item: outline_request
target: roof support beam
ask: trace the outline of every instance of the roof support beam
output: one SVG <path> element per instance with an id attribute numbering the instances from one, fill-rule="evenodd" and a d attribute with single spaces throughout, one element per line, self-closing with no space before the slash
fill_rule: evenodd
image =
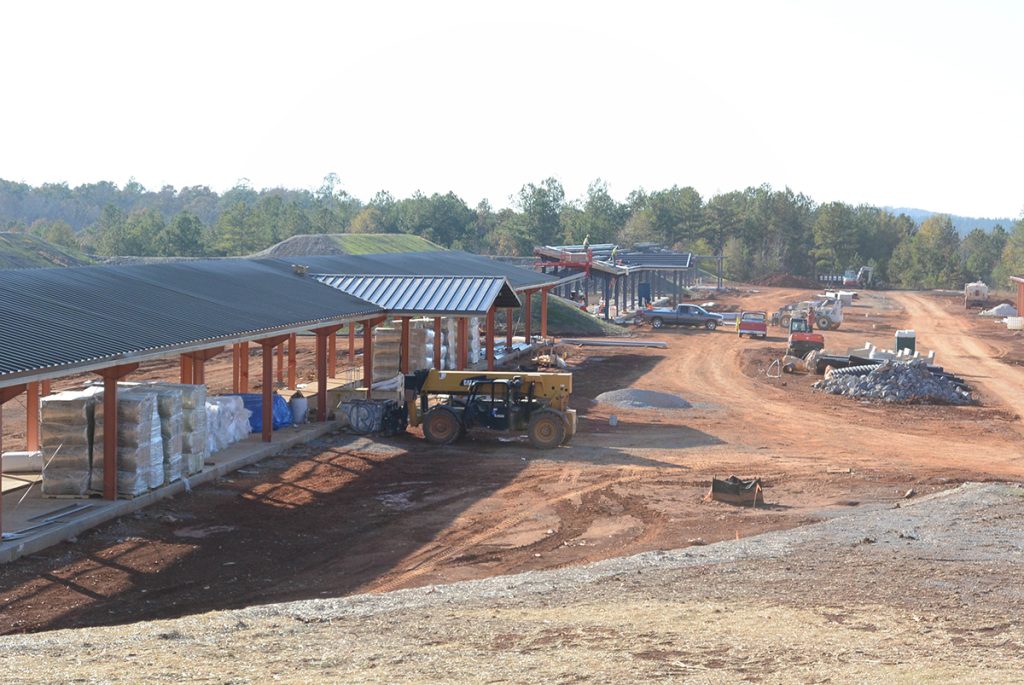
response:
<path id="1" fill-rule="evenodd" d="M 435 317 L 434 320 L 433 361 L 433 365 L 436 370 L 441 370 L 442 366 L 442 317 Z"/>
<path id="2" fill-rule="evenodd" d="M 378 318 L 363 322 L 363 359 L 364 383 L 366 391 L 366 397 L 368 400 L 372 399 L 373 369 L 373 346 L 372 331 L 375 326 L 385 321 L 387 317 L 378 317 Z"/>
<path id="3" fill-rule="evenodd" d="M 328 343 L 328 374 L 331 378 L 335 378 L 337 375 L 337 329 L 335 332 L 330 334 L 327 339 Z"/>
<path id="4" fill-rule="evenodd" d="M 514 310 L 509 307 L 506 311 L 506 349 L 507 351 L 511 350 L 513 344 L 514 322 Z"/>
<path id="5" fill-rule="evenodd" d="M 103 498 L 107 500 L 115 500 L 117 496 L 118 428 L 118 381 L 137 369 L 139 365 L 134 363 L 110 367 L 94 372 L 102 377 L 104 382 L 103 465 Z"/>
<path id="6" fill-rule="evenodd" d="M 277 366 L 277 383 L 284 385 L 284 370 L 285 348 L 286 341 L 291 337 L 289 336 L 285 336 L 285 341 L 281 342 L 276 348 Z"/>
<path id="7" fill-rule="evenodd" d="M 532 324 L 532 298 L 533 290 L 525 290 L 524 313 L 524 330 L 525 340 L 528 345 L 531 344 Z"/>
<path id="8" fill-rule="evenodd" d="M 349 322 L 347 326 L 348 330 L 347 334 L 348 342 L 348 361 L 351 366 L 355 364 L 355 322 Z"/>
<path id="9" fill-rule="evenodd" d="M 250 355 L 249 350 L 249 344 L 247 341 L 239 343 L 239 385 L 238 392 L 243 393 L 250 393 L 249 370 Z"/>

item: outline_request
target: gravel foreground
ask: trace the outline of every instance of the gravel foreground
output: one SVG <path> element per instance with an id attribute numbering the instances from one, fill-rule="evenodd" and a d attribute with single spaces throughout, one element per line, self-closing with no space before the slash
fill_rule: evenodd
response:
<path id="1" fill-rule="evenodd" d="M 729 542 L 611 560 L 586 566 L 388 593 L 263 606 L 154 622 L 0 638 L 0 660 L 7 683 L 194 682 L 229 683 L 280 682 L 463 682 L 480 683 L 591 682 L 798 683 L 843 682 L 876 683 L 1020 682 L 1024 640 L 1024 585 L 1019 581 L 1024 555 L 1024 488 L 1003 484 L 968 484 L 955 489 L 888 508 L 853 513 L 810 526 Z"/>

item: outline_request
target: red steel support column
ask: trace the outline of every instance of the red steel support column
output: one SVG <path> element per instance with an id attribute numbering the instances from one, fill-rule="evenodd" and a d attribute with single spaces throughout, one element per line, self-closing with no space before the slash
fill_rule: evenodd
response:
<path id="1" fill-rule="evenodd" d="M 514 320 L 514 311 L 511 307 L 506 310 L 506 349 L 511 350 L 513 344 Z"/>
<path id="2" fill-rule="evenodd" d="M 1017 307 L 1019 315 L 1024 315 L 1024 282 L 1017 281 Z"/>
<path id="3" fill-rule="evenodd" d="M 400 372 L 404 375 L 410 372 L 410 317 L 400 317 L 401 322 L 400 355 Z"/>
<path id="4" fill-rule="evenodd" d="M 337 373 L 337 333 L 335 332 L 330 335 L 328 339 L 328 375 L 332 378 L 336 377 Z"/>
<path id="5" fill-rule="evenodd" d="M 442 321 L 441 317 L 434 317 L 434 331 L 433 356 L 434 368 L 439 371 L 442 367 L 441 353 L 442 343 Z"/>
<path id="6" fill-rule="evenodd" d="M 297 363 L 296 359 L 297 351 L 297 334 L 293 333 L 289 335 L 288 346 L 288 387 L 294 390 L 297 384 Z"/>
<path id="7" fill-rule="evenodd" d="M 41 383 L 41 396 L 45 397 L 51 394 L 52 386 L 52 380 L 42 380 Z"/>
<path id="8" fill-rule="evenodd" d="M 486 324 L 486 347 L 487 369 L 494 370 L 495 364 L 495 309 L 493 306 L 487 311 Z"/>
<path id="9" fill-rule="evenodd" d="M 248 342 L 243 342 L 239 344 L 239 393 L 250 393 L 249 370 L 249 346 Z"/>
<path id="10" fill-rule="evenodd" d="M 193 355 L 192 363 L 193 371 L 191 383 L 194 384 L 205 384 L 205 358 L 201 354 Z"/>
<path id="11" fill-rule="evenodd" d="M 468 365 L 468 320 L 464 317 L 458 317 L 457 322 L 457 370 L 465 370 Z"/>
<path id="12" fill-rule="evenodd" d="M 532 330 L 532 297 L 533 291 L 528 290 L 525 294 L 524 309 L 524 318 L 525 340 L 527 344 L 531 344 Z"/>
<path id="13" fill-rule="evenodd" d="M 3 429 L 2 412 L 3 405 L 7 402 L 16 397 L 26 390 L 26 386 L 24 384 L 20 385 L 0 388 L 0 462 L 2 462 L 2 455 L 3 451 L 2 442 Z M 2 533 L 2 494 L 0 494 L 0 533 Z M 0 470 L 2 470 L 2 463 L 0 463 Z"/>
<path id="14" fill-rule="evenodd" d="M 113 500 L 117 498 L 118 419 L 117 382 L 138 368 L 138 364 L 128 364 L 109 368 L 96 372 L 104 381 L 104 419 L 103 428 L 104 432 L 103 445 L 103 498 L 107 500 Z"/>
<path id="15" fill-rule="evenodd" d="M 193 375 L 193 365 L 191 356 L 188 354 L 181 354 L 180 373 L 180 384 L 191 384 Z"/>
<path id="16" fill-rule="evenodd" d="M 546 340 L 548 335 L 547 330 L 548 299 L 548 289 L 542 289 L 541 291 L 541 337 Z"/>
<path id="17" fill-rule="evenodd" d="M 39 421 L 40 417 L 40 384 L 36 382 L 27 383 L 26 390 L 26 450 L 32 452 L 39 450 L 40 446 Z"/>
<path id="18" fill-rule="evenodd" d="M 348 325 L 347 339 L 348 337 L 348 360 L 350 364 L 355 365 L 355 323 L 351 321 Z"/>

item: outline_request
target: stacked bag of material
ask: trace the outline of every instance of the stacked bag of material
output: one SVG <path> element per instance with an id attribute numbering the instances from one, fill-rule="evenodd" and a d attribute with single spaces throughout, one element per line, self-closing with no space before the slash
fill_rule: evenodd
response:
<path id="1" fill-rule="evenodd" d="M 162 463 L 164 482 L 169 483 L 180 480 L 184 472 L 183 458 L 182 454 L 184 430 L 184 422 L 182 408 L 183 392 L 181 388 L 186 387 L 167 384 L 148 384 L 134 387 L 136 392 L 150 392 L 156 397 L 161 434 L 163 459 Z"/>
<path id="2" fill-rule="evenodd" d="M 43 494 L 54 496 L 84 496 L 88 495 L 92 466 L 92 451 L 94 410 L 97 399 L 96 389 L 91 388 L 83 391 L 67 391 L 44 397 L 40 399 L 40 434 L 44 463 L 41 486 Z"/>
<path id="3" fill-rule="evenodd" d="M 136 496 L 151 488 L 159 487 L 164 481 L 164 457 L 160 418 L 157 403 L 157 396 L 149 390 L 128 387 L 118 393 L 117 453 L 115 457 L 117 466 L 117 495 Z M 99 392 L 97 398 L 94 413 L 93 457 L 90 490 L 97 492 L 103 492 L 103 476 L 105 459 L 109 456 L 104 453 L 104 420 L 103 393 Z"/>
<path id="4" fill-rule="evenodd" d="M 479 317 L 470 317 L 468 324 L 469 342 L 469 364 L 475 364 L 483 359 L 481 335 L 480 330 L 480 321 Z"/>
<path id="5" fill-rule="evenodd" d="M 399 328 L 378 326 L 373 331 L 373 362 L 372 373 L 374 379 L 383 378 L 390 378 L 399 372 L 400 364 L 401 334 Z"/>
<path id="6" fill-rule="evenodd" d="M 189 475 L 201 471 L 208 455 L 207 427 L 208 423 L 206 406 L 207 390 L 205 385 L 154 383 L 151 387 L 171 389 L 181 393 L 181 442 L 182 474 Z"/>
<path id="7" fill-rule="evenodd" d="M 207 398 L 205 406 L 206 410 L 207 432 L 206 442 L 207 452 L 211 454 L 219 451 L 234 443 L 247 437 L 250 433 L 250 421 L 251 412 L 245 408 L 243 398 L 237 394 L 228 396 Z"/>

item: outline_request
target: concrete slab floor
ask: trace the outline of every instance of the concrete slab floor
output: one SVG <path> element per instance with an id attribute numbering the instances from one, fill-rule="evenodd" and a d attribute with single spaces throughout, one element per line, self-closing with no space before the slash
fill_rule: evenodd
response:
<path id="1" fill-rule="evenodd" d="M 3 497 L 3 512 L 2 516 L 5 538 L 0 545 L 0 563 L 7 563 L 23 556 L 34 553 L 74 537 L 89 529 L 184 491 L 186 486 L 183 481 L 178 481 L 134 498 L 109 501 L 97 498 L 57 499 L 42 496 L 38 485 L 12 492 Z M 282 429 L 274 433 L 273 442 L 263 443 L 258 433 L 210 456 L 203 471 L 188 477 L 189 487 L 197 487 L 247 465 L 257 462 L 298 444 L 308 442 L 340 427 L 335 420 Z"/>

